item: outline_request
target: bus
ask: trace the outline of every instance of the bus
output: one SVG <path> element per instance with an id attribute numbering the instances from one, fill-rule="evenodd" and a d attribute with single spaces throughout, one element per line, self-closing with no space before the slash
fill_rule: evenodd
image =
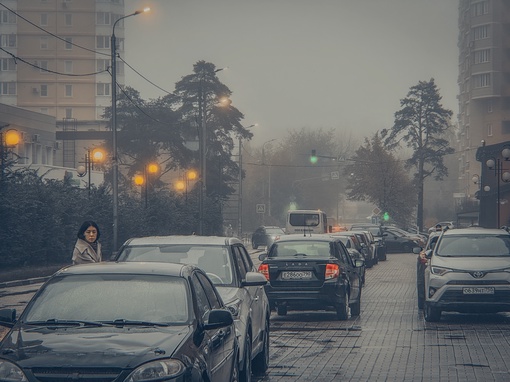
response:
<path id="1" fill-rule="evenodd" d="M 301 233 L 305 234 L 310 233 L 328 233 L 328 225 L 326 213 L 320 210 L 292 210 L 287 212 L 286 227 L 286 233 L 289 234 Z"/>

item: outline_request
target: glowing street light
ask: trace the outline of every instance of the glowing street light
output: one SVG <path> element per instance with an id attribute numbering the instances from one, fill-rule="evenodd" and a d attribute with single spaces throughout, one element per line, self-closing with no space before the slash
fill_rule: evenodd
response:
<path id="1" fill-rule="evenodd" d="M 20 135 L 18 131 L 14 129 L 10 129 L 3 133 L 2 134 L 1 129 L 9 126 L 10 125 L 5 125 L 0 127 L 0 144 L 1 176 L 0 181 L 4 182 L 3 181 L 4 177 L 5 165 L 5 158 L 8 152 L 7 148 L 12 148 L 16 146 L 20 141 Z"/>
<path id="2" fill-rule="evenodd" d="M 89 196 L 90 196 L 91 184 L 91 173 L 93 169 L 93 163 L 99 163 L 103 161 L 105 157 L 105 153 L 101 148 L 96 148 L 92 150 L 88 149 L 85 155 L 85 166 L 82 165 L 78 166 L 76 170 L 79 177 L 83 177 L 88 174 L 88 183 L 87 187 Z"/>

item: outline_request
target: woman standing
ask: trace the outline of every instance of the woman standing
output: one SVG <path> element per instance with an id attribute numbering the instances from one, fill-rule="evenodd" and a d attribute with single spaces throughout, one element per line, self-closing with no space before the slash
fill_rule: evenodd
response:
<path id="1" fill-rule="evenodd" d="M 79 264 L 101 262 L 102 258 L 101 245 L 98 241 L 100 234 L 99 226 L 93 221 L 85 221 L 81 226 L 77 234 L 78 238 L 75 245 L 72 258 L 73 264 Z"/>

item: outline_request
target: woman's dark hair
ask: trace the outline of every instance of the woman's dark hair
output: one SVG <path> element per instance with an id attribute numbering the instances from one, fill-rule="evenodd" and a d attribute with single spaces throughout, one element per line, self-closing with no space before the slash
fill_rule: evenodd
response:
<path id="1" fill-rule="evenodd" d="M 84 232 L 90 227 L 92 226 L 92 227 L 96 228 L 97 232 L 97 236 L 96 241 L 99 240 L 100 236 L 100 231 L 98 225 L 93 221 L 85 221 L 81 226 L 77 234 L 77 237 L 83 240 L 85 240 Z"/>

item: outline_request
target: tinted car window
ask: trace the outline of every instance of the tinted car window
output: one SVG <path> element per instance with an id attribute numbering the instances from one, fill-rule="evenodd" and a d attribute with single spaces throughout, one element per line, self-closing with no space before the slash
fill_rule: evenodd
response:
<path id="1" fill-rule="evenodd" d="M 215 290 L 211 282 L 204 275 L 200 273 L 196 273 L 196 275 L 202 286 L 204 290 L 208 300 L 211 308 L 214 309 L 219 309 L 223 306 L 222 305 L 220 298 L 216 295 Z"/>
<path id="2" fill-rule="evenodd" d="M 287 241 L 283 242 L 278 242 L 273 245 L 269 254 L 270 257 L 283 257 L 300 255 L 323 257 L 327 257 L 331 256 L 330 243 L 326 241 Z"/>
<path id="3" fill-rule="evenodd" d="M 191 283 L 193 288 L 195 292 L 197 303 L 198 311 L 199 309 L 198 316 L 205 321 L 207 320 L 210 309 L 210 304 L 206 292 L 198 279 L 197 274 L 194 274 L 191 279 Z"/>
<path id="4" fill-rule="evenodd" d="M 439 256 L 454 257 L 463 257 L 467 256 L 478 257 L 487 257 L 510 256 L 510 236 L 502 235 L 475 235 L 463 236 L 449 235 L 444 237 L 439 241 L 436 253 Z"/>
<path id="5" fill-rule="evenodd" d="M 238 270 L 238 273 L 241 278 L 241 279 L 245 279 L 247 270 L 244 262 L 242 258 L 238 247 L 233 247 L 233 252 L 235 260 L 235 265 Z"/>

